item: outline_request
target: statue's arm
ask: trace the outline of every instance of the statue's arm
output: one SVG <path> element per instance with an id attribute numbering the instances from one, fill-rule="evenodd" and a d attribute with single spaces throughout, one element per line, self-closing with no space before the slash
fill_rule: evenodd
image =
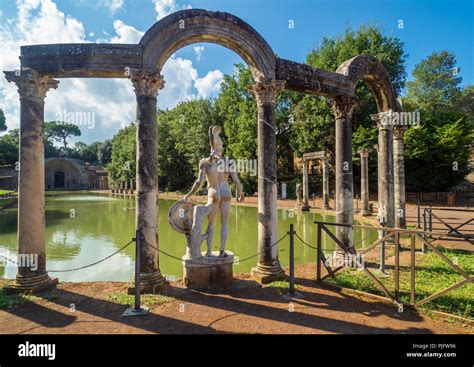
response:
<path id="1" fill-rule="evenodd" d="M 199 165 L 199 172 L 198 177 L 189 193 L 185 195 L 184 200 L 185 201 L 186 201 L 196 192 L 200 189 L 205 179 L 206 169 L 204 163 L 201 161 Z"/>
<path id="2" fill-rule="evenodd" d="M 243 186 L 238 176 L 237 172 L 233 171 L 229 173 L 231 177 L 236 186 L 238 193 L 237 201 L 241 202 L 242 200 L 243 202 L 244 198 Z"/>

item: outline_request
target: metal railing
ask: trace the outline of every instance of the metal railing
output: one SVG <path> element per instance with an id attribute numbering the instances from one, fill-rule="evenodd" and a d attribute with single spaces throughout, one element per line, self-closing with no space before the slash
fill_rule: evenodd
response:
<path id="1" fill-rule="evenodd" d="M 342 254 L 354 256 L 356 253 L 354 246 L 349 248 L 343 243 L 329 230 L 328 226 L 339 226 L 354 229 L 356 228 L 374 230 L 378 231 L 384 235 L 370 245 L 358 251 L 357 255 L 363 255 L 390 240 L 394 243 L 394 260 L 393 293 L 362 263 L 360 267 L 377 287 L 389 298 L 397 304 L 401 304 L 400 291 L 400 240 L 401 236 L 407 236 L 411 239 L 410 244 L 410 305 L 417 307 L 422 305 L 448 293 L 470 282 L 474 282 L 474 277 L 457 265 L 431 242 L 427 240 L 427 236 L 440 235 L 437 232 L 383 227 L 376 227 L 361 225 L 353 225 L 338 223 L 320 222 L 316 221 L 317 227 L 317 250 L 316 281 L 322 282 L 329 277 L 336 278 L 336 273 L 348 266 L 342 265 L 332 269 L 324 254 L 322 247 L 322 233 L 327 234 L 342 251 Z M 421 241 L 422 246 L 430 250 L 451 268 L 455 272 L 465 278 L 454 284 L 416 302 L 415 283 L 416 285 L 416 239 Z M 322 265 L 326 268 L 327 274 L 322 276 Z M 385 253 L 381 251 L 381 263 L 384 261 Z"/>

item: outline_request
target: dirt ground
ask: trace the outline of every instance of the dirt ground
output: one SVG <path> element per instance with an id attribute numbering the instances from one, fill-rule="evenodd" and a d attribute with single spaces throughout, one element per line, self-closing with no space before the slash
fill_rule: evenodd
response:
<path id="1" fill-rule="evenodd" d="M 247 275 L 238 275 L 230 288 L 219 292 L 201 292 L 184 289 L 176 282 L 167 288 L 165 294 L 173 298 L 170 302 L 151 306 L 148 316 L 127 318 L 122 317 L 125 306 L 109 300 L 108 294 L 126 290 L 128 284 L 115 282 L 62 283 L 46 297 L 38 301 L 15 307 L 0 310 L 0 333 L 9 334 L 29 333 L 42 334 L 46 333 L 59 334 L 91 333 L 95 334 L 114 333 L 132 334 L 137 333 L 177 334 L 196 333 L 250 333 L 293 334 L 298 333 L 331 334 L 382 334 L 393 333 L 412 334 L 473 333 L 472 326 L 438 320 L 408 309 L 400 314 L 394 306 L 352 295 L 330 288 L 321 288 L 310 280 L 315 274 L 314 265 L 297 266 L 298 291 L 304 298 L 291 300 L 285 299 L 285 295 L 272 288 L 262 287 Z"/>

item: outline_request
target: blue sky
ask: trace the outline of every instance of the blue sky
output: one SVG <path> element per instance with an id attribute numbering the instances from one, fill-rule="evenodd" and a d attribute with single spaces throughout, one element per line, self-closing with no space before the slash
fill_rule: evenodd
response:
<path id="1" fill-rule="evenodd" d="M 145 31 L 161 17 L 172 11 L 188 7 L 229 12 L 245 20 L 261 34 L 280 57 L 302 62 L 310 49 L 319 44 L 323 37 L 334 37 L 341 34 L 349 26 L 355 29 L 362 24 L 372 23 L 381 26 L 387 34 L 400 38 L 405 44 L 405 50 L 409 56 L 406 66 L 410 78 L 414 65 L 433 51 L 448 50 L 455 54 L 464 84 L 474 84 L 474 1 L 470 0 L 412 0 L 360 0 L 356 1 L 302 0 L 132 0 L 1 0 L 0 37 L 3 51 L 2 69 L 14 68 L 18 62 L 18 47 L 22 44 L 71 42 L 136 42 Z M 83 132 L 81 139 L 87 142 L 111 137 L 120 127 L 133 119 L 134 101 L 127 81 L 79 80 L 63 80 L 58 91 L 49 92 L 46 108 L 46 119 L 53 119 L 59 110 L 73 111 L 79 109 L 96 111 L 96 126 Z M 167 64 L 164 71 L 168 89 L 159 96 L 159 106 L 163 108 L 172 107 L 180 100 L 216 95 L 223 74 L 232 72 L 233 64 L 242 61 L 235 53 L 217 45 L 204 44 L 189 46 L 177 52 Z M 18 126 L 18 98 L 13 86 L 1 80 L 0 107 L 5 110 L 10 129 Z M 295 28 L 290 29 L 287 24 L 292 19 Z M 399 20 L 403 20 L 403 29 L 399 29 Z"/>

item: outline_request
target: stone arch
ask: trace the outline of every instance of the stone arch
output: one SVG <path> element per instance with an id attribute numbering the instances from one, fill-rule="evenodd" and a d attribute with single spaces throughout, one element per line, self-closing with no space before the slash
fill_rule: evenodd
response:
<path id="1" fill-rule="evenodd" d="M 55 189 L 55 174 L 58 172 L 62 172 L 64 176 L 64 189 L 79 189 L 83 183 L 84 179 L 84 173 L 79 164 L 74 161 L 75 160 L 64 158 L 50 158 L 45 160 L 45 186 L 47 190 Z"/>
<path id="2" fill-rule="evenodd" d="M 172 54 L 179 49 L 193 43 L 206 42 L 218 44 L 236 52 L 248 65 L 255 79 L 267 78 L 274 79 L 276 60 L 273 50 L 261 35 L 247 23 L 237 17 L 225 12 L 216 12 L 197 9 L 189 9 L 176 12 L 162 19 L 153 25 L 144 35 L 139 43 L 143 48 L 143 66 L 148 69 L 156 69 L 160 71 L 165 63 Z"/>
<path id="3" fill-rule="evenodd" d="M 355 93 L 355 88 L 359 81 L 363 80 L 368 84 L 376 100 L 377 107 L 379 112 L 391 110 L 394 111 L 398 111 L 399 105 L 396 99 L 396 95 L 386 69 L 380 61 L 375 57 L 370 55 L 365 54 L 363 55 L 359 55 L 343 62 L 339 67 L 336 72 L 345 76 L 352 82 L 352 93 Z"/>

